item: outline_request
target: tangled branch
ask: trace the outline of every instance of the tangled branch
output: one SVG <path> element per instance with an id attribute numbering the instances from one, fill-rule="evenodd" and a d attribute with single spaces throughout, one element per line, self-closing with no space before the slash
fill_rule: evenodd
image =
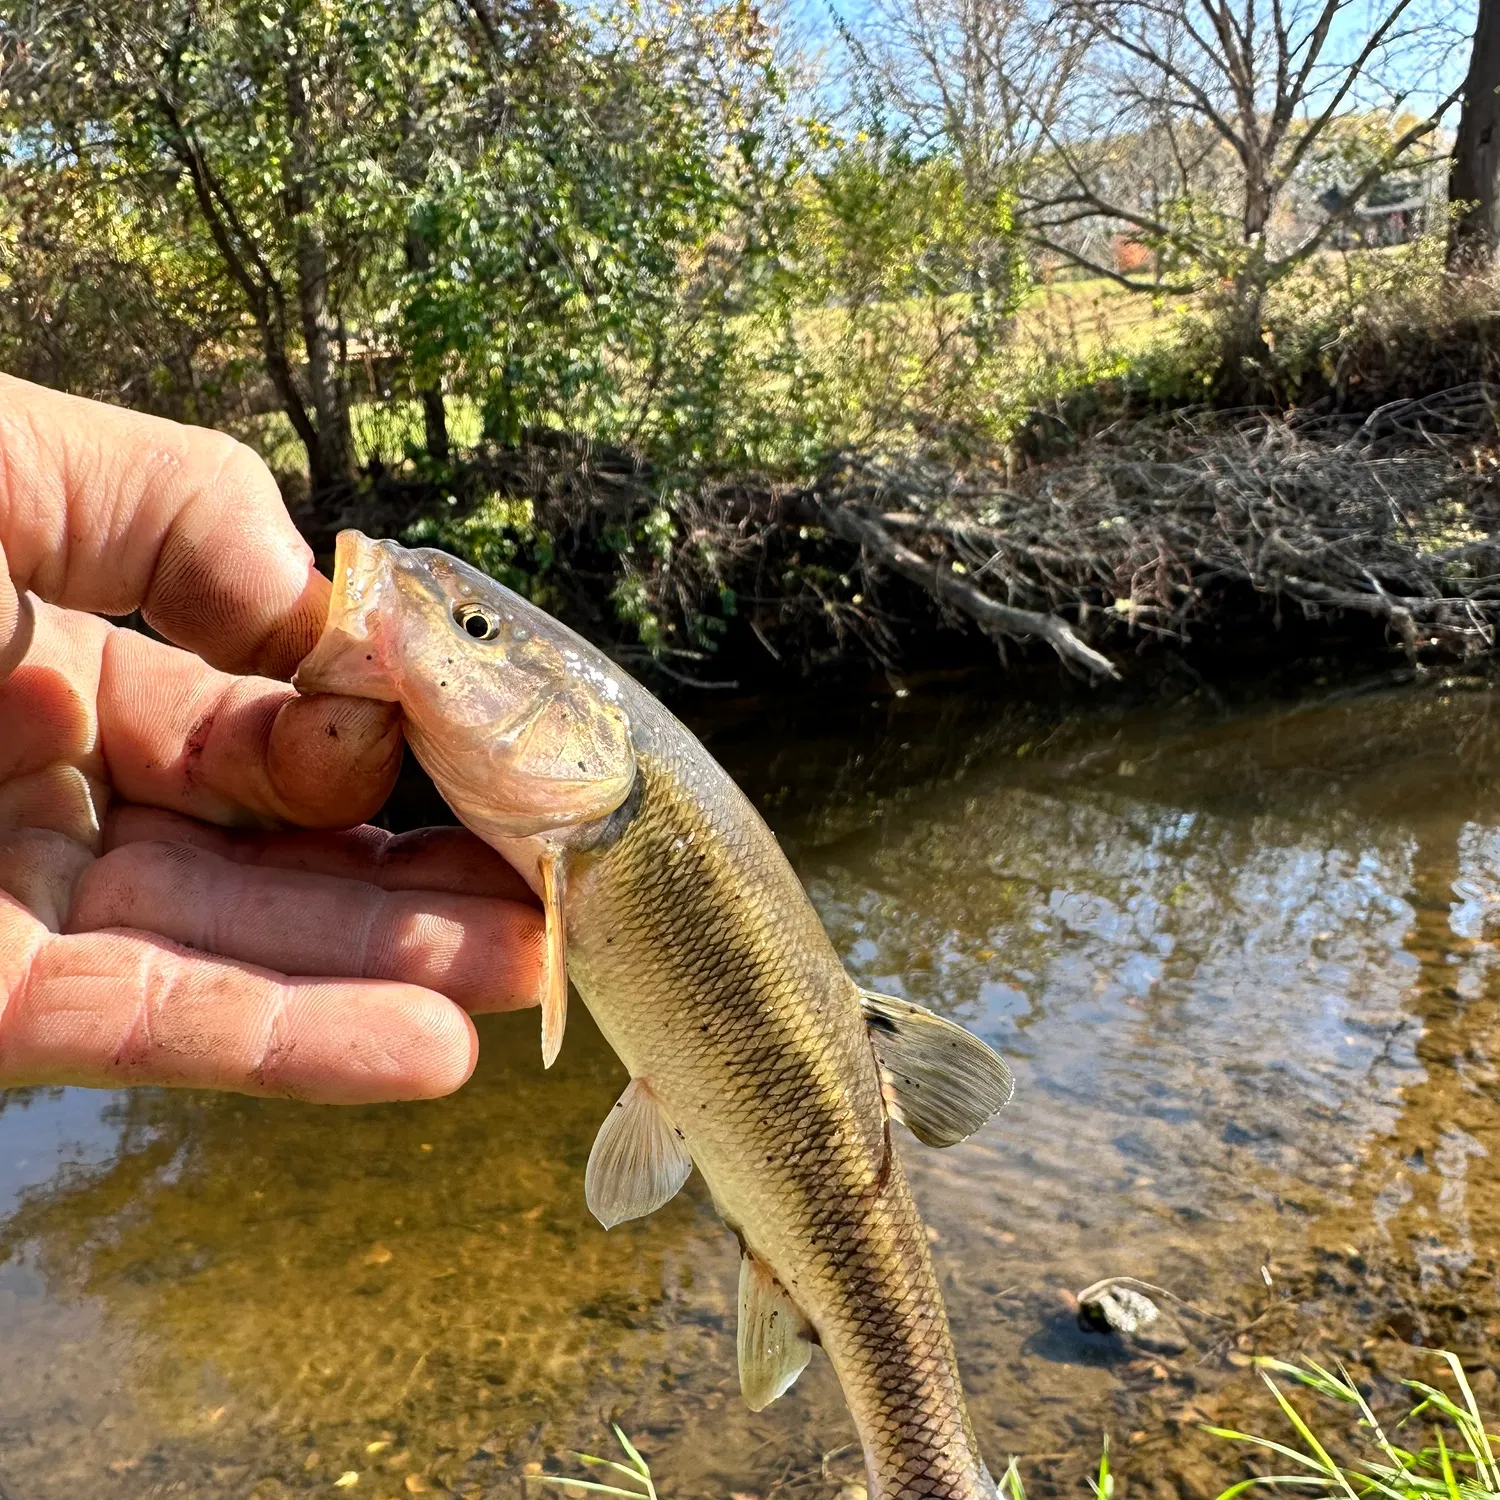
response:
<path id="1" fill-rule="evenodd" d="M 1364 420 L 1252 414 L 1185 413 L 1115 425 L 1064 457 L 1007 483 L 1001 474 L 847 458 L 823 491 L 828 528 L 865 549 L 866 560 L 897 572 L 1000 634 L 1045 638 L 1060 654 L 1098 669 L 1098 647 L 1139 632 L 1185 640 L 1231 588 L 1249 586 L 1276 608 L 1291 600 L 1309 614 L 1354 610 L 1384 619 L 1412 651 L 1434 647 L 1463 656 L 1492 646 L 1500 616 L 1500 490 L 1496 484 L 1496 392 L 1473 385 L 1384 408 Z"/>
<path id="2" fill-rule="evenodd" d="M 640 456 L 548 434 L 477 460 L 466 476 L 470 493 L 529 497 L 549 548 L 549 605 L 602 641 L 619 636 L 609 604 L 623 574 L 663 626 L 654 657 L 668 674 L 691 680 L 714 646 L 701 625 L 731 592 L 740 618 L 771 655 L 836 651 L 851 636 L 888 661 L 924 626 L 909 606 L 924 600 L 951 623 L 970 622 L 994 638 L 1045 641 L 1064 662 L 1100 679 L 1119 675 L 1109 656 L 1148 639 L 1186 641 L 1236 594 L 1259 596 L 1270 624 L 1291 604 L 1311 617 L 1355 612 L 1381 621 L 1409 652 L 1465 657 L 1492 647 L 1500 621 L 1500 391 L 1477 383 L 1356 417 L 1185 411 L 1117 424 L 1016 476 L 997 453 L 963 467 L 907 457 L 840 454 L 812 484 L 748 476 L 669 486 Z M 391 494 L 387 513 L 344 520 L 398 531 L 432 498 Z M 661 545 L 663 508 L 670 514 L 671 545 Z"/>

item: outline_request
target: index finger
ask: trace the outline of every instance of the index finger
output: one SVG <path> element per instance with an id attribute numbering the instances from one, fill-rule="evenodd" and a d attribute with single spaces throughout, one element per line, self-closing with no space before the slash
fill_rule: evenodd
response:
<path id="1" fill-rule="evenodd" d="M 92 1087 L 150 1084 L 217 1089 L 335 1103 L 367 1103 L 437 1097 L 457 1089 L 472 1072 L 478 1049 L 474 1026 L 458 1006 L 420 985 L 377 980 L 295 976 L 201 953 L 147 933 L 115 929 L 61 937 L 47 932 L 11 899 L 0 892 L 0 1087 L 31 1083 L 69 1083 Z"/>
<path id="2" fill-rule="evenodd" d="M 224 670 L 285 677 L 316 642 L 326 610 L 330 584 L 316 571 L 311 550 L 296 531 L 267 468 L 249 449 L 225 435 L 59 393 L 0 374 L 0 554 L 0 672 L 11 666 L 28 623 L 15 591 L 31 591 L 60 606 L 117 616 L 138 609 L 159 633 Z"/>

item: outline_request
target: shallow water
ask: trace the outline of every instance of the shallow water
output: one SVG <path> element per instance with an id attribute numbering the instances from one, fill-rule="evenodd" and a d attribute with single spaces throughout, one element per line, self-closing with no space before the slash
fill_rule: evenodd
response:
<path id="1" fill-rule="evenodd" d="M 1370 692 L 1315 704 L 1053 715 L 981 709 L 936 695 L 789 715 L 722 714 L 710 740 L 766 809 L 856 976 L 959 1017 L 1004 1051 L 1019 1080 L 1016 1102 L 974 1140 L 941 1154 L 901 1141 L 934 1241 L 981 1443 L 995 1468 L 1017 1454 L 1033 1495 L 1075 1490 L 1108 1430 L 1124 1484 L 1160 1495 L 1213 1493 L 1243 1471 L 1196 1423 L 1256 1401 L 1250 1352 L 1337 1354 L 1374 1379 L 1430 1370 L 1438 1343 L 1488 1364 L 1500 1335 L 1494 1235 L 1500 1211 L 1500 972 L 1500 698 L 1474 680 Z M 738 1403 L 734 1365 L 735 1256 L 697 1181 L 655 1218 L 603 1235 L 582 1207 L 582 1164 L 624 1075 L 577 1011 L 560 1065 L 541 1075 L 534 1014 L 485 1022 L 479 1076 L 451 1101 L 343 1111 L 184 1093 L 0 1095 L 0 1498 L 167 1495 L 521 1496 L 525 1467 L 601 1445 L 616 1418 L 648 1454 L 663 1496 L 834 1496 L 860 1473 L 849 1421 L 821 1356 L 790 1395 L 757 1417 Z M 1078 1329 L 1067 1294 L 1115 1273 L 1139 1276 L 1187 1298 L 1133 1345 Z"/>

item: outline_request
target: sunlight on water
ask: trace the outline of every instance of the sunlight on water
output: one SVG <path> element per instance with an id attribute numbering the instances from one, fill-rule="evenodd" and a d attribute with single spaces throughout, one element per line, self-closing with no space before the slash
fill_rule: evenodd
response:
<path id="1" fill-rule="evenodd" d="M 971 722 L 929 703 L 863 719 L 846 738 L 770 725 L 722 730 L 714 742 L 770 814 L 856 976 L 961 1018 L 1006 1052 L 1019 1080 L 1016 1102 L 977 1138 L 944 1154 L 901 1143 L 932 1231 L 982 1444 L 995 1467 L 1019 1453 L 1037 1495 L 1070 1489 L 1109 1428 L 1134 1471 L 1167 1496 L 1210 1484 L 1196 1421 L 1246 1394 L 1245 1353 L 1328 1349 L 1372 1371 L 1407 1370 L 1424 1342 L 1492 1358 L 1500 1322 L 1493 1256 L 1500 1172 L 1500 986 L 1493 938 L 1500 929 L 1500 742 L 1489 692 L 1428 689 L 1293 710 Z M 178 1494 L 270 1497 L 337 1494 L 521 1496 L 524 1467 L 593 1444 L 617 1417 L 652 1459 L 663 1495 L 834 1495 L 859 1469 L 837 1387 L 820 1358 L 789 1397 L 754 1417 L 738 1401 L 733 1359 L 734 1253 L 697 1183 L 654 1219 L 603 1234 L 582 1207 L 582 1164 L 624 1075 L 585 1019 L 574 1022 L 559 1068 L 543 1077 L 530 1015 L 486 1022 L 481 1072 L 457 1098 L 437 1104 L 345 1111 L 199 1095 L 0 1094 L 0 1495 L 9 1500 Z M 1078 1331 L 1066 1294 L 1111 1273 L 1164 1284 L 1219 1319 L 1170 1315 L 1137 1347 Z"/>

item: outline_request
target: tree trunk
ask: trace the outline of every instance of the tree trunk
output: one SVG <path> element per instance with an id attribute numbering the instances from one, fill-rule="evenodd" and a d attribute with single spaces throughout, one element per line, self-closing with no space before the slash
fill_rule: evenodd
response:
<path id="1" fill-rule="evenodd" d="M 158 91 L 157 102 L 168 127 L 172 150 L 188 175 L 199 210 L 229 274 L 242 293 L 258 330 L 267 373 L 296 434 L 308 454 L 310 472 L 319 472 L 319 435 L 301 397 L 287 351 L 285 305 L 282 290 L 240 223 L 227 194 L 210 165 L 196 137 L 184 125 L 169 95 Z"/>
<path id="2" fill-rule="evenodd" d="M 306 357 L 308 386 L 317 426 L 317 445 L 309 453 L 313 492 L 351 480 L 354 475 L 353 449 L 346 393 L 333 345 L 336 330 L 328 299 L 328 256 L 323 234 L 312 212 L 314 161 L 308 88 L 302 50 L 289 50 L 286 60 L 288 108 L 291 144 L 286 195 L 293 228 L 298 307 Z"/>
<path id="3" fill-rule="evenodd" d="M 1271 214 L 1272 202 L 1271 192 L 1258 165 L 1258 158 L 1255 166 L 1247 165 L 1242 224 L 1243 236 L 1246 243 L 1250 243 L 1264 235 Z"/>
<path id="4" fill-rule="evenodd" d="M 418 384 L 416 393 L 423 411 L 425 444 L 428 454 L 440 463 L 446 463 L 450 455 L 450 444 L 440 380 L 433 379 Z M 431 253 L 428 244 L 414 228 L 408 227 L 405 240 L 405 251 L 408 270 L 419 272 L 427 269 L 430 263 Z"/>
<path id="5" fill-rule="evenodd" d="M 1450 269 L 1467 272 L 1488 269 L 1500 244 L 1500 0 L 1479 0 L 1477 23 L 1450 170 L 1449 201 L 1457 209 L 1451 224 L 1447 258 Z"/>
<path id="6" fill-rule="evenodd" d="M 1270 350 L 1265 338 L 1263 320 L 1266 291 L 1262 261 L 1258 257 L 1225 290 L 1222 307 L 1223 327 L 1222 361 L 1218 381 L 1218 393 L 1221 400 L 1235 406 L 1256 404 L 1265 398 Z"/>

